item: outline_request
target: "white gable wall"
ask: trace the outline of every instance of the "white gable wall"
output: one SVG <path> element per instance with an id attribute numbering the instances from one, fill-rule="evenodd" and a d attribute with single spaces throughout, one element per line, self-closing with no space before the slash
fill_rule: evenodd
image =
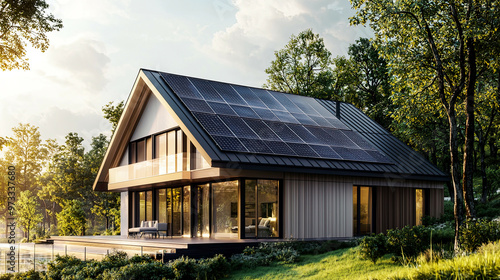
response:
<path id="1" fill-rule="evenodd" d="M 151 94 L 148 101 L 146 106 L 143 111 L 142 115 L 130 140 L 131 141 L 137 140 L 144 137 L 177 127 L 178 125 L 172 117 L 155 96 Z"/>
<path id="2" fill-rule="evenodd" d="M 143 111 L 139 121 L 133 134 L 130 140 L 131 141 L 137 140 L 157 133 L 177 127 L 178 125 L 172 117 L 156 97 L 154 94 L 151 94 Z M 119 164 L 119 166 L 129 165 L 128 146 L 123 154 Z"/>

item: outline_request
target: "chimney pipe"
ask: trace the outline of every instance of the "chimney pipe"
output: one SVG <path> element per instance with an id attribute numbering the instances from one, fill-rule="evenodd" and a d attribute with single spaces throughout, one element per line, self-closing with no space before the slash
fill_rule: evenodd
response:
<path id="1" fill-rule="evenodd" d="M 341 117 L 341 112 L 340 101 L 336 101 L 336 116 L 340 121 Z"/>

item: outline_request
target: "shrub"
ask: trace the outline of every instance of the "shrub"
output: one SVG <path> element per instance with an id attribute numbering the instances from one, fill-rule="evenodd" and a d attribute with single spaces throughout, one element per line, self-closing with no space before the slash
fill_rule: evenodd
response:
<path id="1" fill-rule="evenodd" d="M 296 262 L 301 254 L 297 250 L 292 247 L 297 244 L 295 241 L 291 242 L 264 242 L 260 243 L 259 247 L 249 247 L 245 248 L 242 254 L 236 254 L 231 257 L 231 266 L 237 269 L 244 267 L 251 268 L 259 266 L 267 266 L 275 262 L 287 264 Z"/>
<path id="2" fill-rule="evenodd" d="M 169 266 L 171 267 L 176 279 L 183 279 L 187 280 L 192 279 L 197 279 L 198 273 L 198 264 L 196 260 L 195 259 L 191 259 L 187 257 L 182 257 L 177 259 L 170 262 L 169 261 Z"/>
<path id="3" fill-rule="evenodd" d="M 365 236 L 361 241 L 359 245 L 359 252 L 362 258 L 371 260 L 376 265 L 377 260 L 386 254 L 387 254 L 387 239 L 384 234 L 380 233 L 381 234 L 373 234 L 369 236 Z"/>
<path id="4" fill-rule="evenodd" d="M 81 260 L 73 256 L 63 256 L 57 255 L 54 261 L 48 263 L 47 272 L 46 274 L 48 279 L 58 280 L 62 280 L 65 275 L 74 275 L 80 268 L 84 266 L 84 262 Z"/>
<path id="5" fill-rule="evenodd" d="M 467 220 L 460 228 L 460 244 L 461 248 L 467 252 L 473 252 L 479 248 L 483 244 L 500 239 L 500 223 L 496 221 L 489 221 L 482 219 L 475 220 Z"/>
<path id="6" fill-rule="evenodd" d="M 218 254 L 212 258 L 207 259 L 203 259 L 199 261 L 199 279 L 219 279 L 228 276 L 230 269 L 230 265 L 226 258 L 222 255 Z"/>
<path id="7" fill-rule="evenodd" d="M 175 276 L 173 271 L 171 267 L 160 262 L 151 262 L 147 263 L 131 263 L 114 270 L 108 270 L 103 273 L 102 278 L 104 280 L 120 280 L 124 279 L 133 280 L 147 280 L 174 279 Z M 176 278 L 175 279 L 195 279 L 193 278 Z"/>
<path id="8" fill-rule="evenodd" d="M 387 237 L 388 251 L 394 254 L 394 261 L 403 261 L 408 260 L 413 261 L 421 253 L 428 249 L 430 245 L 430 229 L 423 226 L 416 226 L 412 227 L 406 226 L 401 229 L 388 230 Z"/>

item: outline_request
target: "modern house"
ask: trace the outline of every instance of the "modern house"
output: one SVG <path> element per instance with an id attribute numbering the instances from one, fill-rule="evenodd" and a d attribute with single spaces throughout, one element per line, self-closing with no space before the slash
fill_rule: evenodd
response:
<path id="1" fill-rule="evenodd" d="M 449 177 L 350 104 L 283 93 L 257 88 L 207 80 L 142 69 L 138 75 L 93 187 L 95 191 L 121 192 L 121 223 L 122 235 L 127 235 L 130 228 L 139 226 L 140 222 L 154 220 L 168 224 L 168 235 L 188 237 L 235 238 L 321 238 L 350 237 L 419 223 L 423 215 L 438 217 L 443 213 L 443 184 Z"/>

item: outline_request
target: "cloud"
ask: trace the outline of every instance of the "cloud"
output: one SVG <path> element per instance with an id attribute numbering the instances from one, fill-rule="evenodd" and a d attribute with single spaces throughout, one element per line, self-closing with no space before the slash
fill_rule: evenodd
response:
<path id="1" fill-rule="evenodd" d="M 48 54 L 49 58 L 49 62 L 61 70 L 56 73 L 45 73 L 55 82 L 64 84 L 71 83 L 77 83 L 93 92 L 99 91 L 103 89 L 107 83 L 106 74 L 105 70 L 111 61 L 109 57 L 104 53 L 102 44 L 95 40 L 87 39 L 77 39 L 73 43 L 52 47 Z"/>
<path id="2" fill-rule="evenodd" d="M 296 35 L 303 30 L 311 28 L 323 38 L 328 49 L 332 52 L 333 56 L 346 55 L 349 44 L 359 37 L 369 37 L 370 33 L 363 28 L 349 26 L 348 18 L 355 13 L 350 8 L 349 1 L 319 1 L 297 0 L 283 0 L 271 1 L 261 0 L 251 1 L 237 0 L 233 3 L 237 10 L 235 16 L 236 22 L 232 25 L 215 33 L 209 45 L 204 46 L 206 53 L 216 59 L 224 62 L 232 67 L 238 67 L 242 69 L 266 69 L 274 58 L 274 52 L 284 47 L 292 34 Z"/>

